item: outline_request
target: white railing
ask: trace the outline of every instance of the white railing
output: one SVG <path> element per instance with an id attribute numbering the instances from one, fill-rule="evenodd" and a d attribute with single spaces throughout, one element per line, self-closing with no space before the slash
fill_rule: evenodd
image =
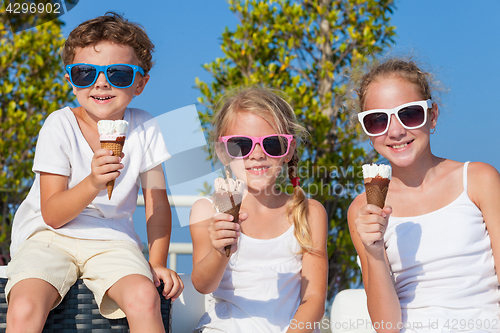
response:
<path id="1" fill-rule="evenodd" d="M 175 271 L 177 270 L 177 255 L 180 254 L 192 254 L 193 252 L 193 247 L 192 243 L 171 243 L 169 249 L 169 261 L 168 268 L 169 268 Z"/>
<path id="2" fill-rule="evenodd" d="M 196 201 L 201 198 L 201 196 L 195 195 L 172 195 L 174 196 L 169 195 L 168 198 L 171 206 L 184 207 L 189 207 L 193 205 L 195 201 Z M 137 200 L 137 205 L 140 206 L 144 206 L 144 197 L 140 194 Z"/>
<path id="3" fill-rule="evenodd" d="M 193 254 L 193 248 L 192 243 L 171 243 L 169 249 L 169 261 L 168 268 L 169 268 L 175 271 L 177 270 L 177 256 L 180 254 Z M 200 196 L 194 195 L 175 195 L 173 196 L 168 196 L 169 201 L 171 206 L 184 207 L 188 207 L 192 206 L 194 202 L 200 199 Z M 144 199 L 142 195 L 139 195 L 137 202 L 137 206 L 144 206 Z M 148 247 L 146 244 L 143 251 L 146 256 L 148 253 Z"/>

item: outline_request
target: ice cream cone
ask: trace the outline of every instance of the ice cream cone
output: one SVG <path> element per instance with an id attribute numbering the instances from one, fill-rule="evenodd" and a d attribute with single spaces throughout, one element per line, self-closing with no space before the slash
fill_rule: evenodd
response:
<path id="1" fill-rule="evenodd" d="M 214 204 L 219 212 L 229 214 L 233 216 L 233 222 L 238 224 L 239 220 L 239 212 L 241 207 L 241 203 L 242 199 L 240 193 L 223 192 L 225 193 L 216 193 L 214 196 Z M 225 250 L 226 256 L 229 257 L 231 252 L 231 245 L 226 245 Z"/>
<path id="2" fill-rule="evenodd" d="M 363 172 L 366 196 L 368 204 L 372 204 L 382 208 L 385 206 L 385 202 L 391 177 L 391 167 L 387 165 L 378 165 L 374 164 L 368 165 L 363 165 Z"/>
<path id="3" fill-rule="evenodd" d="M 234 207 L 225 213 L 232 215 L 234 219 L 233 220 L 234 223 L 238 223 L 239 221 L 239 212 L 241 207 L 241 203 L 239 204 L 238 204 Z M 226 245 L 225 248 L 226 257 L 230 257 L 231 251 L 231 245 Z"/>
<path id="4" fill-rule="evenodd" d="M 121 156 L 125 140 L 128 127 L 128 122 L 124 120 L 102 120 L 98 122 L 98 130 L 100 137 L 101 148 L 110 150 L 113 152 L 113 156 Z M 108 199 L 110 200 L 114 188 L 115 180 L 111 180 L 106 184 L 108 195 Z"/>
<path id="5" fill-rule="evenodd" d="M 381 208 L 385 207 L 385 202 L 388 190 L 388 186 L 390 181 L 390 179 L 379 177 L 369 178 L 365 179 L 365 186 L 367 202 L 369 204 L 373 204 Z"/>
<path id="6" fill-rule="evenodd" d="M 227 179 L 220 178 L 216 178 L 214 182 L 215 191 L 213 194 L 213 203 L 217 210 L 217 211 L 232 215 L 234 224 L 239 222 L 239 214 L 245 186 L 244 182 L 240 180 L 235 180 L 229 177 L 228 171 L 226 174 Z M 231 253 L 231 245 L 227 245 L 225 248 L 226 257 L 230 257 Z"/>
<path id="7" fill-rule="evenodd" d="M 101 141 L 101 148 L 111 150 L 113 151 L 113 156 L 120 156 L 122 152 L 125 139 L 125 137 L 120 137 L 113 141 Z"/>
<path id="8" fill-rule="evenodd" d="M 113 152 L 113 156 L 121 156 L 125 139 L 125 137 L 119 137 L 114 141 L 102 141 L 101 144 L 101 148 L 104 149 L 112 150 Z M 106 184 L 108 195 L 108 199 L 111 199 L 111 196 L 114 188 L 115 180 L 112 180 L 106 183 Z"/>

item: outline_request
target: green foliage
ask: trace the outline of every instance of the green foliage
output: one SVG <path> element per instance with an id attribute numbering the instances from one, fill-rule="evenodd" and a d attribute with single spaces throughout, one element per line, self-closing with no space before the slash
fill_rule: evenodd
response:
<path id="1" fill-rule="evenodd" d="M 55 20 L 32 29 L 13 34 L 9 28 L 4 17 L 0 17 L 0 53 L 0 212 L 0 262 L 7 260 L 9 251 L 11 222 L 14 212 L 25 197 L 33 181 L 32 167 L 35 147 L 38 133 L 46 117 L 52 112 L 67 104 L 73 100 L 70 87 L 64 78 L 63 65 L 59 53 L 64 41 L 61 29 L 62 22 Z"/>
<path id="2" fill-rule="evenodd" d="M 202 196 L 210 196 L 213 192 L 213 188 L 206 180 L 203 184 L 203 188 L 202 189 L 198 189 L 197 192 L 199 192 L 199 195 Z"/>
<path id="3" fill-rule="evenodd" d="M 304 190 L 312 197 L 324 204 L 328 212 L 329 224 L 328 252 L 329 256 L 329 297 L 359 280 L 359 271 L 355 262 L 356 254 L 349 235 L 346 215 L 349 204 L 362 188 L 362 180 L 359 174 L 361 164 L 374 157 L 374 153 L 365 151 L 360 130 L 350 126 L 352 111 L 346 102 L 349 92 L 345 70 L 370 60 L 388 46 L 394 43 L 394 27 L 390 26 L 390 15 L 394 8 L 393 0 L 229 0 L 230 9 L 236 14 L 240 21 L 235 31 L 224 30 L 221 47 L 225 56 L 203 66 L 215 79 L 209 84 L 196 79 L 196 85 L 202 94 L 198 101 L 207 107 L 199 116 L 206 127 L 213 114 L 214 107 L 220 96 L 233 87 L 256 84 L 281 89 L 290 97 L 298 117 L 310 133 L 310 141 L 303 153 L 299 168 Z"/>

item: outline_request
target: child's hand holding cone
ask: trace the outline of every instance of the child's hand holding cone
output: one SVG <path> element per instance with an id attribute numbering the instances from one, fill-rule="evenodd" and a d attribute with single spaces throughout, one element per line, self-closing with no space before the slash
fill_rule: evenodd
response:
<path id="1" fill-rule="evenodd" d="M 372 253 L 370 255 L 384 259 L 384 235 L 387 227 L 388 217 L 392 210 L 390 206 L 385 206 L 385 202 L 391 177 L 391 167 L 387 165 L 364 164 L 363 167 L 363 175 L 365 183 L 367 205 L 363 205 L 359 204 L 359 209 L 356 214 L 354 222 L 357 233 L 367 252 Z"/>
<path id="2" fill-rule="evenodd" d="M 113 156 L 121 156 L 123 148 L 128 127 L 128 122 L 124 120 L 102 120 L 98 122 L 98 130 L 100 136 L 101 148 L 106 149 L 113 151 Z M 115 180 L 111 180 L 106 184 L 108 193 L 108 199 L 110 200 L 114 188 Z"/>
<path id="3" fill-rule="evenodd" d="M 217 209 L 217 211 L 232 215 L 234 224 L 239 222 L 239 212 L 241 207 L 241 203 L 243 198 L 244 187 L 245 185 L 243 181 L 239 180 L 235 180 L 231 178 L 221 179 L 223 178 L 217 178 L 214 182 L 215 191 L 213 195 L 213 199 L 214 205 Z M 231 252 L 231 245 L 227 245 L 225 249 L 226 256 L 229 257 Z"/>

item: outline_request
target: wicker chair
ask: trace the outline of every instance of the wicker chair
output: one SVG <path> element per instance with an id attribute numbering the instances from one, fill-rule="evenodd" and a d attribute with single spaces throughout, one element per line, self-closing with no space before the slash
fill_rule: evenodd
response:
<path id="1" fill-rule="evenodd" d="M 126 318 L 113 320 L 105 318 L 100 314 L 92 292 L 85 285 L 82 280 L 78 280 L 71 288 L 61 303 L 55 309 L 50 312 L 43 330 L 44 333 L 60 332 L 69 333 L 85 333 L 89 332 L 110 333 L 121 333 L 130 332 Z M 7 305 L 4 290 L 7 280 L 4 278 L 0 278 L 0 333 L 6 332 L 6 319 Z M 166 300 L 161 294 L 162 284 L 158 289 L 161 301 L 161 310 L 163 322 L 167 333 L 171 332 L 171 304 L 170 300 Z"/>

